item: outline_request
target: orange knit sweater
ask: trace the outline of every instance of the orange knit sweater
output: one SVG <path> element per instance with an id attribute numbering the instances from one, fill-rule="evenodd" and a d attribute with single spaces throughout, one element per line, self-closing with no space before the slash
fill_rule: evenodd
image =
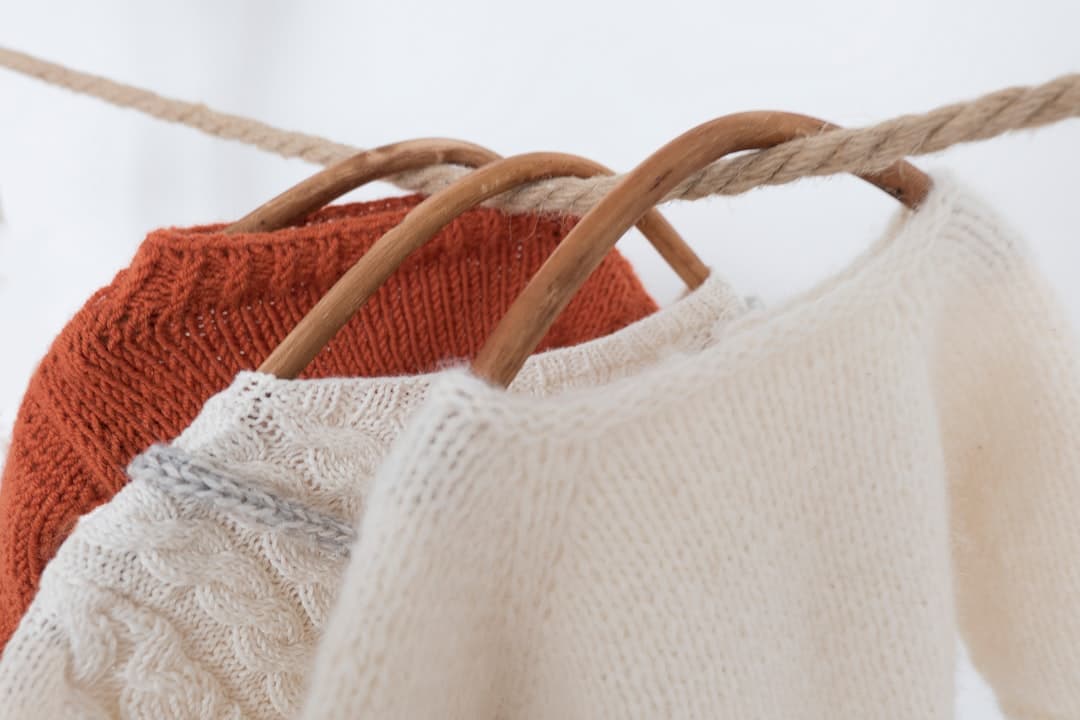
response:
<path id="1" fill-rule="evenodd" d="M 127 462 L 151 443 L 170 440 L 189 424 L 210 396 L 226 387 L 239 370 L 255 367 L 346 269 L 421 199 L 414 196 L 324 209 L 304 225 L 270 233 L 224 235 L 220 226 L 156 230 L 141 245 L 131 265 L 91 298 L 59 335 L 33 375 L 18 415 L 0 489 L 0 645 L 5 644 L 34 595 L 42 569 L 80 517 L 110 498 L 124 485 Z M 305 377 L 408 374 L 428 371 L 449 360 L 473 356 L 508 305 L 574 223 L 574 219 L 507 214 L 479 208 L 462 215 L 402 266 L 306 370 Z M 541 346 L 547 348 L 570 345 L 615 331 L 657 309 L 624 258 L 612 252 L 559 319 Z"/>

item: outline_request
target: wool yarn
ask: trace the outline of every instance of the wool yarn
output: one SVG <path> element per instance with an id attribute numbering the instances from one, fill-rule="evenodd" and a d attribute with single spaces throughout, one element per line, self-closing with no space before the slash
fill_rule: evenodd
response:
<path id="1" fill-rule="evenodd" d="M 130 463 L 131 481 L 109 502 L 83 517 L 42 575 L 41 588 L 0 659 L 0 717 L 27 720 L 63 718 L 296 718 L 309 677 L 311 659 L 331 608 L 376 468 L 438 375 L 287 380 L 245 371 L 226 389 L 209 400 L 194 422 L 168 447 L 154 447 Z M 514 392 L 542 395 L 631 375 L 675 352 L 697 350 L 713 340 L 716 327 L 744 310 L 742 302 L 717 278 L 712 278 L 686 298 L 611 335 L 532 356 L 515 382 Z"/>
<path id="2" fill-rule="evenodd" d="M 57 337 L 33 376 L 18 413 L 0 487 L 0 646 L 6 641 L 32 598 L 43 568 L 80 517 L 113 496 L 126 482 L 124 466 L 151 443 L 171 440 L 195 417 L 205 400 L 228 385 L 238 371 L 258 364 L 354 261 L 423 198 L 413 196 L 326 208 L 300 226 L 269 233 L 225 235 L 220 225 L 150 232 L 131 264 L 87 302 Z M 308 377 L 397 375 L 424 372 L 452 359 L 473 356 L 506 308 L 576 220 L 532 214 L 509 215 L 490 209 L 475 209 L 459 217 L 401 267 L 305 371 Z M 613 254 L 544 343 L 547 348 L 571 345 L 613 332 L 657 308 L 623 257 Z"/>
<path id="3" fill-rule="evenodd" d="M 399 437 L 374 479 L 338 599 L 313 668 L 304 720 L 360 718 L 537 719 L 670 718 L 945 720 L 953 717 L 957 629 L 1009 719 L 1080 719 L 1080 345 L 1023 243 L 979 202 L 942 177 L 923 205 L 844 272 L 781 306 L 748 313 L 721 328 L 714 343 L 609 383 L 542 397 L 507 393 L 460 370 L 445 373 Z"/>

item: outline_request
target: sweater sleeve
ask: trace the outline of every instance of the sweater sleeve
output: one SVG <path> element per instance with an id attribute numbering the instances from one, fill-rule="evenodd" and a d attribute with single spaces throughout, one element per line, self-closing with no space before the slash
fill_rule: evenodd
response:
<path id="1" fill-rule="evenodd" d="M 475 435 L 481 424 L 469 422 L 435 391 L 422 412 L 423 416 L 399 437 L 377 475 L 337 601 L 316 656 L 302 716 L 306 720 L 342 720 L 359 717 L 412 718 L 488 718 L 501 716 L 497 705 L 505 675 L 506 636 L 501 622 L 504 606 L 534 582 L 530 576 L 511 578 L 510 565 L 541 549 L 514 544 L 527 510 L 513 497 L 521 492 L 520 476 L 505 453 L 489 453 L 490 439 Z"/>
<path id="2" fill-rule="evenodd" d="M 1080 717 L 1080 441 L 1080 352 L 1067 314 L 1023 247 L 1010 240 L 982 246 L 967 258 L 966 286 L 948 288 L 938 343 L 944 360 L 941 366 L 942 427 L 949 473 L 958 620 L 974 664 L 992 686 L 1004 713 L 1014 720 L 1048 720 Z"/>
<path id="3" fill-rule="evenodd" d="M 70 440 L 71 435 L 53 413 L 44 387 L 46 382 L 38 373 L 33 379 L 22 404 L 13 430 L 12 441 L 0 484 L 0 650 L 4 647 L 32 601 L 43 569 L 75 526 L 77 519 L 107 499 L 99 492 L 102 484 L 87 468 L 81 455 Z M 123 472 L 117 468 L 115 486 L 122 484 Z"/>

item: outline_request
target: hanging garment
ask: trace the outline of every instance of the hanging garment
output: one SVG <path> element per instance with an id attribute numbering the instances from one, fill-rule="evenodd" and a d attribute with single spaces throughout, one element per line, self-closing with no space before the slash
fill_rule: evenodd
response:
<path id="1" fill-rule="evenodd" d="M 0 718 L 130 717 L 135 718 L 296 718 L 316 645 L 337 590 L 376 467 L 436 375 L 377 378 L 335 378 L 288 381 L 248 371 L 208 402 L 196 420 L 170 447 L 157 447 L 131 463 L 132 481 L 108 503 L 84 517 L 44 571 L 39 591 L 0 659 Z M 742 300 L 714 277 L 688 297 L 613 334 L 589 342 L 532 356 L 512 387 L 517 393 L 548 394 L 630 375 L 674 352 L 696 351 L 712 340 L 714 328 L 743 310 Z"/>
<path id="2" fill-rule="evenodd" d="M 783 306 L 750 312 L 724 327 L 716 343 L 611 383 L 540 398 L 505 393 L 462 371 L 449 372 L 435 385 L 376 475 L 336 607 L 319 650 L 303 718 L 714 718 L 927 720 L 953 717 L 956 629 L 1011 719 L 1080 718 L 1080 367 L 1075 336 L 1024 247 L 987 209 L 941 177 L 918 213 L 904 213 L 887 236 L 840 275 Z"/>
<path id="3" fill-rule="evenodd" d="M 228 384 L 239 370 L 258 364 L 354 261 L 421 200 L 416 196 L 325 209 L 304 225 L 271 233 L 224 235 L 220 226 L 153 231 L 140 247 L 131 266 L 91 298 L 58 337 L 36 371 L 20 409 L 0 489 L 0 647 L 7 640 L 33 596 L 41 571 L 80 517 L 115 494 L 126 483 L 123 467 L 152 442 L 173 439 L 196 415 L 205 401 Z M 308 376 L 383 376 L 431 371 L 445 360 L 473 356 L 507 307 L 572 226 L 575 220 L 477 209 L 457 218 L 433 242 L 413 255 L 310 366 Z M 615 331 L 657 309 L 624 258 L 613 254 L 544 343 L 547 348 L 571 345 Z"/>

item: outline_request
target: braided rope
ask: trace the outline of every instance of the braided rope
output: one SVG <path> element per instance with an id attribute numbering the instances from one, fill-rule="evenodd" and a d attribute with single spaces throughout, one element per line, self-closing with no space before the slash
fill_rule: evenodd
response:
<path id="1" fill-rule="evenodd" d="M 50 84 L 93 97 L 120 107 L 134 109 L 159 119 L 188 126 L 212 136 L 241 142 L 286 157 L 303 159 L 316 164 L 329 165 L 355 154 L 356 149 L 320 137 L 282 130 L 252 119 L 213 110 L 204 105 L 163 97 L 153 92 L 113 81 L 103 77 L 81 72 L 16 51 L 0 47 L 0 65 Z"/>
<path id="2" fill-rule="evenodd" d="M 292 501 L 237 481 L 198 463 L 184 453 L 174 448 L 158 444 L 136 457 L 127 467 L 130 478 L 148 482 L 176 496 L 211 504 L 217 509 L 258 525 L 288 532 L 301 533 L 333 551 L 344 554 L 355 537 L 353 528 L 341 521 Z"/>
<path id="3" fill-rule="evenodd" d="M 740 156 L 719 160 L 677 186 L 664 200 L 682 199 L 693 200 L 712 195 L 736 195 L 758 186 L 786 184 L 802 177 L 880 171 L 902 158 L 938 152 L 953 145 L 992 138 L 1011 131 L 1034 128 L 1080 116 L 1080 74 L 1067 74 L 1039 86 L 1007 88 L 970 101 L 947 105 L 923 114 L 905 115 L 864 128 L 832 130 Z M 239 141 L 279 155 L 328 166 L 361 150 L 312 135 L 282 130 L 245 117 L 219 112 L 202 105 L 177 100 L 0 47 L 0 65 L 43 81 L 163 119 L 192 127 L 214 136 Z M 619 175 L 600 178 L 560 178 L 536 182 L 499 196 L 488 203 L 509 211 L 559 211 L 582 215 L 622 179 Z M 430 194 L 442 189 L 469 171 L 465 168 L 442 165 L 399 174 L 386 179 L 405 190 Z"/>

